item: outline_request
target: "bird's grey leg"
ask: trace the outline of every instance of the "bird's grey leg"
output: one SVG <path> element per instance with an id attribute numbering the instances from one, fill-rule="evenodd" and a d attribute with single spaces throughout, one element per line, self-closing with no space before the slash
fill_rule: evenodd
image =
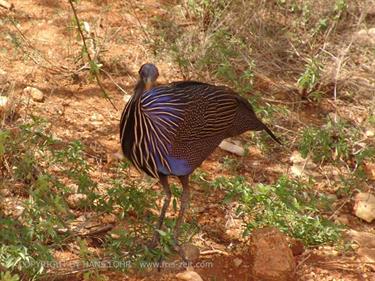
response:
<path id="1" fill-rule="evenodd" d="M 174 237 L 177 244 L 180 232 L 180 228 L 183 221 L 185 212 L 188 207 L 189 203 L 190 196 L 189 181 L 189 175 L 185 175 L 187 176 L 180 176 L 179 178 L 183 188 L 182 193 L 181 200 L 181 204 L 174 231 Z"/>
<path id="2" fill-rule="evenodd" d="M 171 191 L 169 187 L 168 178 L 167 176 L 163 175 L 159 175 L 160 182 L 164 191 L 165 195 L 164 202 L 161 211 L 153 238 L 151 243 L 155 246 L 159 241 L 159 234 L 156 230 L 158 230 L 162 227 L 165 216 L 171 200 Z"/>

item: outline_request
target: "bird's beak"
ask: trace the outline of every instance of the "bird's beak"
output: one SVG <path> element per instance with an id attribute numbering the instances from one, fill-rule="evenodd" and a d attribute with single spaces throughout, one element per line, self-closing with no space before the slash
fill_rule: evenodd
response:
<path id="1" fill-rule="evenodd" d="M 146 81 L 145 82 L 145 88 L 146 90 L 150 90 L 154 85 L 154 83 L 150 77 L 147 77 Z"/>

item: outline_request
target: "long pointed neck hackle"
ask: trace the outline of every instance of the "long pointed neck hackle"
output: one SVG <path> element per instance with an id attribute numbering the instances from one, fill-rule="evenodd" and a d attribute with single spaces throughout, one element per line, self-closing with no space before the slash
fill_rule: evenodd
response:
<path id="1" fill-rule="evenodd" d="M 146 85 L 143 80 L 144 79 L 140 78 L 137 83 L 134 89 L 134 92 L 135 98 L 139 98 L 143 93 L 146 89 Z"/>

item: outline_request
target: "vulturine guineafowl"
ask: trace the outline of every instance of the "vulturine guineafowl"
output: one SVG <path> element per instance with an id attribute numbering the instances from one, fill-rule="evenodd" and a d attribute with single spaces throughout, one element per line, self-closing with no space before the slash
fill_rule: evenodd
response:
<path id="1" fill-rule="evenodd" d="M 216 86 L 204 83 L 192 81 L 174 82 L 166 85 L 156 86 L 156 81 L 159 75 L 158 69 L 152 64 L 144 64 L 139 71 L 139 79 L 135 87 L 133 95 L 127 104 L 121 116 L 120 129 L 120 139 L 123 152 L 136 168 L 159 180 L 166 195 L 164 201 L 156 228 L 161 229 L 165 215 L 171 200 L 171 192 L 168 182 L 168 176 L 177 176 L 182 184 L 181 204 L 174 231 L 174 236 L 177 241 L 184 214 L 189 202 L 189 175 L 210 155 L 223 139 L 237 135 L 249 130 L 257 131 L 264 130 L 277 142 L 281 143 L 267 126 L 258 119 L 248 101 L 225 86 Z M 156 231 L 153 240 L 158 239 Z"/>

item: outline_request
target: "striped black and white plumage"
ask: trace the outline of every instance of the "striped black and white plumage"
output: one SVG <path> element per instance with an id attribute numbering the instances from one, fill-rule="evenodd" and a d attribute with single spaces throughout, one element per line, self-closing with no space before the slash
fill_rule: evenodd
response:
<path id="1" fill-rule="evenodd" d="M 134 94 L 127 104 L 122 114 L 120 126 L 120 136 L 122 148 L 125 155 L 135 166 L 138 170 L 146 172 L 150 176 L 161 179 L 165 191 L 169 189 L 166 177 L 172 175 L 179 176 L 183 184 L 188 185 L 188 177 L 213 151 L 223 139 L 237 135 L 249 130 L 265 130 L 275 140 L 279 142 L 269 128 L 257 118 L 249 102 L 226 87 L 191 81 L 174 82 L 166 85 L 156 86 L 154 84 L 158 76 L 158 69 L 153 64 L 144 64 L 140 70 L 140 79 L 135 89 Z"/>

